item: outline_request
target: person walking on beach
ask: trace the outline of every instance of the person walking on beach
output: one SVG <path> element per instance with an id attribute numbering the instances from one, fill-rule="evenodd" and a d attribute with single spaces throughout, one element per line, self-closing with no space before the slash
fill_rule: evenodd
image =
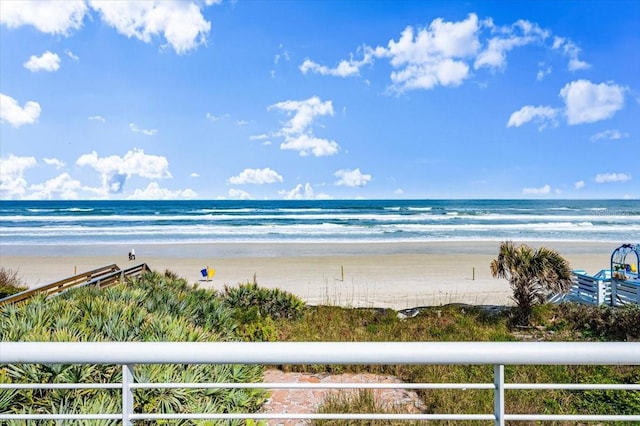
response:
<path id="1" fill-rule="evenodd" d="M 135 249 L 132 248 L 129 253 L 129 260 L 135 260 Z"/>

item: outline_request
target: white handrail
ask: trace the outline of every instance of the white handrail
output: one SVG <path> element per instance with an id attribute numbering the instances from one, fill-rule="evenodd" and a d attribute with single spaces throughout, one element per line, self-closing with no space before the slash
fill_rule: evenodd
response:
<path id="1" fill-rule="evenodd" d="M 640 421 L 640 414 L 624 415 L 574 415 L 560 414 L 552 415 L 505 413 L 504 389 L 640 390 L 639 384 L 570 384 L 537 383 L 531 384 L 505 383 L 504 365 L 640 365 L 640 343 L 634 342 L 372 342 L 362 343 L 340 342 L 199 343 L 143 342 L 91 342 L 87 343 L 65 342 L 0 342 L 0 364 L 38 363 L 55 364 L 114 364 L 122 366 L 122 382 L 118 384 L 0 384 L 0 389 L 109 388 L 122 388 L 122 410 L 120 414 L 0 414 L 0 420 L 121 419 L 124 425 L 133 425 L 136 420 L 173 419 L 334 419 L 355 420 L 359 419 L 416 420 L 492 420 L 496 426 L 504 425 L 506 420 L 521 421 Z M 387 364 L 494 365 L 493 383 L 476 383 L 354 384 L 350 383 L 334 384 L 333 388 L 385 388 L 392 387 L 408 389 L 493 389 L 495 411 L 491 414 L 370 414 L 226 413 L 194 413 L 172 414 L 134 412 L 135 388 L 206 388 L 217 387 L 240 388 L 326 388 L 328 384 L 274 383 L 135 383 L 133 373 L 134 364 L 261 364 L 265 365 L 300 364 Z"/>
<path id="2" fill-rule="evenodd" d="M 140 364 L 260 364 L 269 365 L 292 364 L 340 364 L 363 365 L 381 364 L 516 365 L 547 365 L 551 364 L 574 365 L 640 365 L 640 342 L 259 342 L 44 342 L 0 342 L 0 363 L 43 363 Z"/>

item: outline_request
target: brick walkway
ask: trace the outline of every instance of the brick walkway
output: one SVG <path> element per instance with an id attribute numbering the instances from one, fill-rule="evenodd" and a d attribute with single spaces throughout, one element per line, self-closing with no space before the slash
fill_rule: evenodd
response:
<path id="1" fill-rule="evenodd" d="M 319 407 L 330 393 L 345 392 L 354 393 L 358 390 L 312 389 L 276 389 L 271 391 L 271 397 L 264 405 L 261 411 L 265 413 L 315 413 Z M 402 383 L 397 377 L 371 374 L 341 374 L 337 375 L 325 374 L 287 373 L 277 370 L 270 369 L 265 371 L 264 382 L 271 383 Z M 393 410 L 393 412 L 418 413 L 423 407 L 423 403 L 414 391 L 402 389 L 374 389 L 373 393 L 376 400 L 376 405 L 386 410 Z M 310 420 L 271 420 L 268 425 L 277 426 L 304 426 L 312 424 Z"/>

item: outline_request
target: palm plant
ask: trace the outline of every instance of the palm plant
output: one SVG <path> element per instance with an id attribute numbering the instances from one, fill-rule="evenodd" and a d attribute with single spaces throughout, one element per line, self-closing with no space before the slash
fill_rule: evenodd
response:
<path id="1" fill-rule="evenodd" d="M 125 285 L 118 285 L 104 289 L 85 287 L 72 290 L 50 299 L 41 294 L 20 304 L 0 306 L 0 345 L 5 341 L 203 341 L 237 340 L 233 309 L 221 301 L 215 291 L 196 288 L 170 274 L 149 273 Z M 147 412 L 198 412 L 195 408 L 202 406 L 220 412 L 235 412 L 256 411 L 265 398 L 264 390 L 220 388 L 214 391 L 210 389 L 160 389 L 136 390 L 136 410 Z M 120 402 L 118 394 L 90 389 L 70 390 L 66 389 L 46 390 L 0 390 L 0 412 L 23 413 L 75 413 L 116 412 Z M 121 370 L 113 365 L 20 364 L 0 366 L 0 383 L 111 383 L 121 381 Z M 137 365 L 134 371 L 135 379 L 155 383 L 225 381 L 256 382 L 261 380 L 262 368 L 258 366 L 202 365 Z M 92 424 L 114 424 L 106 421 Z"/>
<path id="2" fill-rule="evenodd" d="M 524 244 L 517 246 L 511 241 L 506 241 L 500 244 L 498 258 L 491 262 L 490 267 L 493 277 L 504 278 L 509 281 L 513 292 L 513 299 L 517 305 L 515 322 L 520 325 L 529 325 L 532 311 L 535 305 L 544 303 L 550 294 L 566 293 L 572 285 L 570 264 L 557 252 L 545 247 L 541 247 L 536 250 Z"/>

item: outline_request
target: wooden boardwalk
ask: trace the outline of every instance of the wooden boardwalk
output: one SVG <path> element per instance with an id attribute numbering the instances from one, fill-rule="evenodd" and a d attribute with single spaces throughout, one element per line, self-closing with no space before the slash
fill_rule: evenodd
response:
<path id="1" fill-rule="evenodd" d="M 28 299 L 36 295 L 44 293 L 48 296 L 54 296 L 72 288 L 76 288 L 84 286 L 91 285 L 101 288 L 124 282 L 127 278 L 139 275 L 150 270 L 146 263 L 141 264 L 122 270 L 115 264 L 109 265 L 86 272 L 58 281 L 11 295 L 7 297 L 0 299 L 0 306 L 8 304 L 20 302 Z"/>

